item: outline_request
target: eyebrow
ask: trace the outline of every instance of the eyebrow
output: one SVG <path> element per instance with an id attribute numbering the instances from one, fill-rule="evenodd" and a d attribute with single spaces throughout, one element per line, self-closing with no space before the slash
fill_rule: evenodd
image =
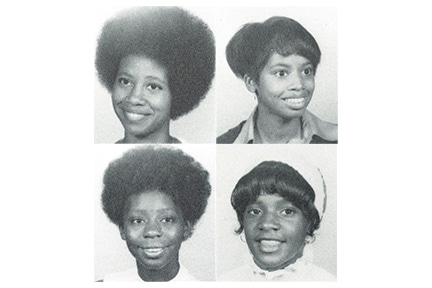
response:
<path id="1" fill-rule="evenodd" d="M 160 78 L 155 76 L 146 76 L 145 78 L 147 79 L 156 80 L 161 82 L 167 85 L 168 85 L 168 83 Z M 119 72 L 117 77 L 122 75 L 125 76 L 129 77 L 130 78 L 136 78 L 133 75 L 127 72 L 119 71 L 121 72 Z"/>
<path id="2" fill-rule="evenodd" d="M 271 69 L 279 67 L 290 68 L 293 66 L 291 65 L 290 65 L 282 63 L 277 63 L 275 64 L 270 66 L 270 70 Z M 302 67 L 310 65 L 313 66 L 312 62 L 308 61 L 301 65 Z"/>

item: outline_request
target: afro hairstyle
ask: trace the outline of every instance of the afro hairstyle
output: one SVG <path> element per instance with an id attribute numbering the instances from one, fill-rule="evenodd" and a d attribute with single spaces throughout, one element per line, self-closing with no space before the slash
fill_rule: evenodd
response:
<path id="1" fill-rule="evenodd" d="M 111 221 L 120 227 L 123 225 L 125 204 L 129 196 L 156 190 L 169 196 L 175 204 L 182 212 L 185 221 L 189 221 L 194 226 L 203 214 L 206 208 L 211 191 L 211 186 L 209 182 L 209 173 L 197 162 L 193 158 L 182 151 L 171 147 L 153 145 L 150 145 L 128 150 L 122 157 L 111 162 L 105 171 L 103 180 L 102 203 L 103 210 Z"/>
<path id="2" fill-rule="evenodd" d="M 175 119 L 186 114 L 198 106 L 209 90 L 215 71 L 215 46 L 213 33 L 203 21 L 182 8 L 176 7 L 135 7 L 121 12 L 106 22 L 103 27 L 97 45 L 95 63 L 100 82 L 112 93 L 114 83 L 120 62 L 126 55 L 138 55 L 150 58 L 166 69 L 168 76 L 168 83 L 172 97 L 172 105 L 170 115 L 171 119 Z"/>

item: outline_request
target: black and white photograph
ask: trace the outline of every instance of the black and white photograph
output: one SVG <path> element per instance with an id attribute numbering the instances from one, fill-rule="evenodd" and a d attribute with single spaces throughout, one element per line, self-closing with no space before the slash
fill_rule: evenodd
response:
<path id="1" fill-rule="evenodd" d="M 242 7 L 218 9 L 218 19 L 222 25 L 216 29 L 218 52 L 216 85 L 217 97 L 217 144 L 285 144 L 317 144 L 338 143 L 338 90 L 337 9 L 331 7 Z"/>
<path id="2" fill-rule="evenodd" d="M 429 139 L 431 118 L 429 103 L 432 53 L 430 5 L 425 1 L 344 1 L 340 0 L 236 1 L 60 1 L 36 1 L 8 1 L 1 5 L 2 96 L 1 205 L 3 235 L 1 245 L 2 287 L 50 287 L 151 286 L 171 287 L 177 283 L 191 287 L 260 287 L 266 281 L 271 288 L 286 285 L 298 287 L 430 286 L 430 214 L 430 165 L 432 158 Z"/>
<path id="3" fill-rule="evenodd" d="M 95 145 L 95 281 L 105 282 L 134 281 L 158 282 L 177 281 L 215 281 L 215 203 L 214 186 L 215 149 L 213 145 L 198 146 L 194 145 L 154 145 Z"/>
<path id="4" fill-rule="evenodd" d="M 100 30 L 97 36 L 95 63 L 97 74 L 95 86 L 95 143 L 214 143 L 216 122 L 215 93 L 212 85 L 215 74 L 215 38 L 211 24 L 213 11 L 206 9 L 185 9 L 180 7 L 139 6 L 123 8 L 116 12 L 111 9 L 102 10 L 101 17 Z"/>
<path id="5" fill-rule="evenodd" d="M 286 145 L 282 144 L 269 147 L 265 145 L 254 146 L 234 145 L 218 145 L 217 150 L 217 260 L 217 281 L 336 281 L 337 269 L 337 204 L 336 145 Z"/>

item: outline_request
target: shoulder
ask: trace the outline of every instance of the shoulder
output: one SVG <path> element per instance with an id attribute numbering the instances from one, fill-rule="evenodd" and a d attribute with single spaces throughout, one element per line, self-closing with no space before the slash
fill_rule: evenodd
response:
<path id="1" fill-rule="evenodd" d="M 187 269 L 181 264 L 180 265 L 180 269 L 178 273 L 175 278 L 170 281 L 198 281 L 195 277 L 191 275 Z"/>
<path id="2" fill-rule="evenodd" d="M 304 277 L 304 281 L 336 281 L 336 277 L 332 274 L 326 270 L 314 264 L 310 263 L 308 263 L 305 267 L 305 273 L 300 273 Z"/>
<path id="3" fill-rule="evenodd" d="M 333 123 L 327 122 L 322 120 L 309 111 L 305 115 L 306 118 L 312 125 L 314 133 L 311 144 L 338 144 L 338 125 Z"/>
<path id="4" fill-rule="evenodd" d="M 133 268 L 125 271 L 114 273 L 109 274 L 104 277 L 103 282 L 108 282 L 127 281 L 142 281 L 137 272 L 137 268 Z"/>
<path id="5" fill-rule="evenodd" d="M 245 120 L 235 127 L 229 130 L 223 134 L 218 137 L 217 138 L 217 144 L 232 144 L 235 140 L 239 134 L 246 120 Z"/>

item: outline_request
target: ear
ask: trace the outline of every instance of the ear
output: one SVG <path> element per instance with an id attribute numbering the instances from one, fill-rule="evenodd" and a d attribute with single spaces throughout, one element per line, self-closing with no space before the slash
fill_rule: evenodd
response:
<path id="1" fill-rule="evenodd" d="M 184 241 L 191 237 L 193 230 L 193 224 L 189 221 L 185 221 L 183 229 L 183 241 Z"/>
<path id="2" fill-rule="evenodd" d="M 119 229 L 121 237 L 123 240 L 126 240 L 125 232 L 123 226 L 119 226 Z"/>
<path id="3" fill-rule="evenodd" d="M 245 82 L 246 87 L 248 90 L 249 91 L 255 94 L 256 94 L 258 87 L 257 83 L 248 75 L 246 73 L 243 78 L 244 84 Z"/>

